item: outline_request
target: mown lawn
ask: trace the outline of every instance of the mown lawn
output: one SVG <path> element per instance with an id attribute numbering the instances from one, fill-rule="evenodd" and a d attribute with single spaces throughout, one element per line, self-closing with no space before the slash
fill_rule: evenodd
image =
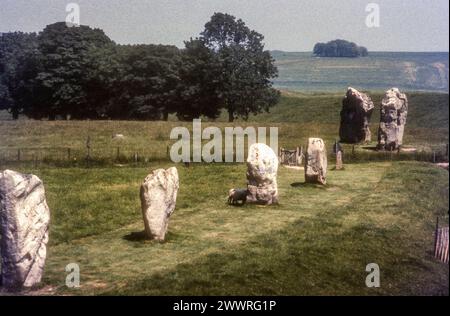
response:
<path id="1" fill-rule="evenodd" d="M 169 165 L 152 165 L 147 168 L 117 167 L 86 170 L 75 168 L 50 168 L 22 170 L 38 174 L 46 184 L 48 202 L 53 214 L 46 270 L 43 287 L 53 294 L 172 295 L 352 295 L 411 295 L 448 295 L 448 266 L 432 259 L 433 233 L 437 216 L 448 223 L 448 172 L 426 163 L 410 162 L 378 162 L 372 163 L 347 164 L 344 171 L 329 170 L 327 186 L 305 185 L 302 171 L 282 167 L 279 172 L 280 205 L 267 207 L 254 206 L 234 207 L 225 204 L 228 188 L 245 186 L 245 165 L 205 164 L 190 167 L 178 166 L 181 184 L 176 210 L 170 222 L 168 238 L 164 243 L 149 242 L 142 237 L 143 224 L 138 195 L 140 182 L 151 169 Z M 79 263 L 81 271 L 81 288 L 76 290 L 65 288 L 65 266 L 72 262 Z M 379 264 L 381 271 L 381 287 L 377 289 L 365 287 L 365 266 L 372 262 Z"/>

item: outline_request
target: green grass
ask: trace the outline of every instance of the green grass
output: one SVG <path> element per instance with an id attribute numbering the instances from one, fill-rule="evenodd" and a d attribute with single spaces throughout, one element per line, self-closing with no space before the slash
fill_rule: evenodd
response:
<path id="1" fill-rule="evenodd" d="M 278 174 L 280 205 L 266 207 L 255 206 L 233 207 L 226 204 L 228 189 L 235 187 L 246 187 L 245 164 L 192 164 L 190 168 L 177 164 L 181 184 L 175 212 L 171 219 L 166 243 L 156 243 L 142 238 L 143 224 L 139 198 L 139 185 L 152 169 L 172 166 L 166 155 L 170 130 L 179 125 L 191 127 L 191 123 L 169 122 L 89 121 L 0 121 L 0 170 L 7 168 L 38 175 L 44 182 L 52 217 L 46 269 L 43 283 L 37 293 L 78 295 L 109 294 L 182 295 L 242 294 L 257 295 L 352 295 L 430 295 L 448 295 L 448 266 L 432 259 L 433 231 L 437 215 L 448 225 L 448 172 L 431 164 L 412 160 L 429 160 L 431 150 L 443 150 L 448 142 L 448 94 L 428 93 L 409 93 L 410 106 L 405 134 L 405 146 L 419 148 L 419 154 L 400 154 L 378 153 L 357 145 L 355 155 L 351 155 L 351 146 L 345 146 L 345 171 L 335 171 L 330 147 L 337 136 L 342 94 L 304 94 L 296 92 L 285 92 L 279 105 L 269 113 L 251 117 L 247 123 L 236 121 L 234 125 L 279 126 L 279 146 L 290 148 L 306 144 L 307 137 L 318 136 L 325 140 L 329 154 L 329 171 L 326 186 L 305 185 L 302 171 L 281 167 Z M 65 287 L 65 266 L 73 261 L 81 265 L 81 288 L 73 291 Z M 376 289 L 365 288 L 365 266 L 372 262 L 378 263 L 381 269 L 381 287 Z M 85 163 L 85 144 L 88 134 L 91 138 L 93 161 L 88 169 Z M 378 109 L 374 114 L 371 127 L 374 141 L 379 117 Z M 231 125 L 221 118 L 216 122 L 206 122 L 203 127 L 213 124 L 223 128 Z M 18 148 L 22 149 L 22 162 L 13 161 Z M 112 139 L 114 133 L 124 133 L 125 139 L 120 141 Z M 381 95 L 373 92 L 372 96 L 378 108 Z M 130 156 L 139 152 L 139 161 L 135 164 Z M 71 160 L 67 161 L 67 147 L 71 148 Z M 115 159 L 120 146 L 120 160 Z"/>
<path id="2" fill-rule="evenodd" d="M 441 91 L 448 92 L 449 76 L 449 52 L 438 53 L 384 52 L 371 52 L 368 57 L 360 58 L 315 58 L 310 52 L 304 53 L 294 52 L 290 53 L 282 52 L 273 52 L 279 72 L 279 77 L 274 81 L 277 88 L 299 91 L 341 91 L 350 86 L 360 89 L 366 89 L 374 91 L 384 91 L 394 86 L 407 91 Z"/>
<path id="3" fill-rule="evenodd" d="M 168 122 L 102 121 L 57 121 L 53 122 L 28 120 L 15 121 L 0 121 L 0 162 L 17 160 L 18 149 L 20 149 L 21 160 L 37 160 L 73 166 L 81 166 L 87 154 L 86 141 L 89 135 L 91 142 L 91 156 L 94 161 L 102 165 L 118 162 L 129 162 L 134 160 L 134 154 L 137 153 L 139 162 L 167 160 L 167 148 L 174 142 L 169 140 L 170 131 L 173 127 L 180 126 L 192 127 L 192 122 L 183 122 L 173 121 Z M 248 122 L 238 121 L 232 124 L 226 122 L 225 115 L 215 122 L 203 122 L 203 128 L 212 125 L 222 128 L 229 126 L 275 126 L 279 128 L 279 146 L 289 148 L 305 145 L 308 137 L 314 136 L 323 138 L 331 153 L 331 147 L 338 135 L 339 125 L 339 113 L 341 109 L 343 94 L 306 94 L 291 92 L 285 92 L 279 104 L 268 113 L 250 117 Z M 449 102 L 448 94 L 438 93 L 409 93 L 409 109 L 404 139 L 404 144 L 429 153 L 433 150 L 443 152 L 448 141 L 448 116 Z M 371 122 L 372 142 L 370 146 L 376 145 L 379 111 L 382 95 L 378 93 L 370 93 L 376 106 Z M 360 146 L 356 146 L 357 151 L 367 156 L 376 154 L 371 151 L 365 150 Z M 113 139 L 112 135 L 119 133 L 126 135 L 124 140 Z M 71 151 L 69 163 L 68 147 Z M 348 146 L 343 150 L 350 151 Z"/>
<path id="4" fill-rule="evenodd" d="M 245 186 L 245 165 L 203 164 L 187 168 L 178 166 L 181 184 L 175 212 L 171 219 L 166 243 L 156 243 L 142 238 L 143 225 L 138 192 L 140 182 L 151 169 L 168 165 L 152 165 L 147 168 L 113 168 L 85 170 L 76 168 L 21 170 L 38 174 L 46 184 L 48 203 L 52 211 L 50 242 L 43 288 L 51 288 L 52 294 L 173 295 L 402 295 L 448 295 L 448 266 L 432 259 L 433 235 L 436 215 L 446 222 L 448 206 L 448 172 L 426 163 L 410 162 L 377 162 L 373 163 L 347 164 L 344 171 L 329 171 L 327 186 L 305 185 L 303 172 L 282 167 L 279 171 L 280 205 L 267 207 L 252 206 L 234 207 L 226 205 L 227 189 Z M 79 263 L 81 270 L 81 288 L 76 290 L 65 289 L 65 266 L 71 262 Z M 376 289 L 365 288 L 365 265 L 372 262 L 378 263 L 381 269 L 381 287 Z"/>

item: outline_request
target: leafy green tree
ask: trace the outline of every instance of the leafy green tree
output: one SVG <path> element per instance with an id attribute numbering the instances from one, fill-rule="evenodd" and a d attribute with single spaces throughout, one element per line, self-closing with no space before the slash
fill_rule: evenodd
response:
<path id="1" fill-rule="evenodd" d="M 57 116 L 77 118 L 99 118 L 96 103 L 91 101 L 96 99 L 95 90 L 90 87 L 92 77 L 86 75 L 91 72 L 91 64 L 90 51 L 96 48 L 109 46 L 114 44 L 100 29 L 92 29 L 87 26 L 69 27 L 63 21 L 48 26 L 38 35 L 38 44 L 39 54 L 36 62 L 42 66 L 33 83 L 34 94 L 39 103 L 33 106 L 32 117 L 48 117 L 53 120 Z"/>
<path id="2" fill-rule="evenodd" d="M 221 69 L 216 55 L 207 48 L 201 40 L 192 40 L 185 42 L 185 48 L 182 52 L 181 61 L 179 68 L 180 83 L 178 89 L 177 117 L 181 120 L 191 120 L 199 117 L 203 115 L 214 119 L 218 117 L 220 113 L 220 97 L 219 99 Z"/>
<path id="3" fill-rule="evenodd" d="M 109 60 L 113 60 L 113 72 L 111 75 L 111 65 L 105 63 L 97 69 L 102 73 L 110 73 L 107 85 L 112 92 L 111 99 L 105 110 L 106 115 L 111 118 L 150 119 L 162 119 L 167 120 L 169 114 L 177 111 L 178 86 L 180 81 L 178 71 L 181 55 L 180 51 L 176 46 L 154 45 L 123 45 L 115 47 L 115 55 Z"/>
<path id="4" fill-rule="evenodd" d="M 240 117 L 247 119 L 250 113 L 257 114 L 267 110 L 278 102 L 279 92 L 272 88 L 271 79 L 276 77 L 278 72 L 273 59 L 269 52 L 264 50 L 263 36 L 255 31 L 249 29 L 241 19 L 237 19 L 232 15 L 220 13 L 215 13 L 207 23 L 199 39 L 216 55 L 222 72 L 219 78 L 219 96 L 223 107 L 228 111 L 229 121 L 232 122 L 235 118 Z"/>
<path id="5" fill-rule="evenodd" d="M 33 55 L 37 53 L 37 38 L 35 33 L 9 32 L 11 33 L 4 33 L 0 35 L 0 109 L 7 110 L 12 114 L 13 119 L 17 119 L 20 113 L 23 113 L 25 108 L 29 106 L 29 101 L 25 97 L 30 88 L 28 80 L 36 75 L 36 69 L 30 60 Z"/>

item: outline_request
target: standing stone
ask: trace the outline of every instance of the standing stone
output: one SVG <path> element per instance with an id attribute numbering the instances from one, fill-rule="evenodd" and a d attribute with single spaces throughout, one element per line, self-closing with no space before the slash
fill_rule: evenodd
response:
<path id="1" fill-rule="evenodd" d="M 406 95 L 400 92 L 398 88 L 392 88 L 384 93 L 385 95 L 382 101 L 380 115 L 380 125 L 378 131 L 378 149 L 385 150 L 396 150 L 402 145 L 404 129 L 406 122 L 408 107 L 408 103 Z"/>
<path id="2" fill-rule="evenodd" d="M 248 192 L 247 197 L 247 203 L 253 203 L 269 205 L 274 203 L 278 203 L 277 176 L 278 164 L 278 159 L 274 151 L 268 146 L 262 143 L 257 143 L 250 146 L 247 162 L 247 177 L 248 183 L 247 188 Z"/>
<path id="3" fill-rule="evenodd" d="M 44 185 L 37 176 L 24 174 L 9 170 L 5 170 L 0 175 L 0 207 L 1 257 L 2 261 L 1 270 L 1 285 L 8 289 L 19 289 L 23 287 L 31 287 L 41 281 L 46 259 L 46 247 L 48 240 L 48 236 L 50 217 L 50 212 L 46 202 Z"/>
<path id="4" fill-rule="evenodd" d="M 343 168 L 342 151 L 338 151 L 336 154 L 336 170 L 342 170 Z"/>
<path id="5" fill-rule="evenodd" d="M 340 143 L 336 141 L 333 147 L 333 152 L 336 156 L 336 165 L 335 170 L 339 170 L 343 169 L 343 151 L 342 147 Z"/>
<path id="6" fill-rule="evenodd" d="M 370 97 L 349 86 L 345 97 L 343 100 L 343 106 L 340 113 L 341 119 L 339 133 L 341 142 L 350 143 L 370 142 L 371 138 L 371 134 L 369 126 L 370 119 L 374 108 L 374 105 Z"/>
<path id="7" fill-rule="evenodd" d="M 161 241 L 165 239 L 168 226 L 169 218 L 174 211 L 176 204 L 177 193 L 179 188 L 179 179 L 177 169 L 173 167 L 166 170 L 162 169 L 155 170 L 145 178 L 140 190 L 141 205 L 145 227 L 145 231 L 148 238 L 155 239 Z"/>
<path id="8" fill-rule="evenodd" d="M 327 162 L 327 155 L 325 145 L 322 139 L 318 138 L 309 138 L 306 152 L 305 163 L 305 181 L 308 183 L 313 183 L 326 184 Z"/>

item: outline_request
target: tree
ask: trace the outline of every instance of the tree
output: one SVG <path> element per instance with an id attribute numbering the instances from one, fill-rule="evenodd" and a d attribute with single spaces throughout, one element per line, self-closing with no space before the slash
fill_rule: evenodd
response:
<path id="1" fill-rule="evenodd" d="M 325 50 L 326 44 L 322 43 L 319 43 L 315 44 L 315 45 L 313 49 L 313 54 L 317 56 L 321 56 L 323 55 Z"/>
<path id="2" fill-rule="evenodd" d="M 181 120 L 191 120 L 199 117 L 203 115 L 214 119 L 218 117 L 220 113 L 220 102 L 219 93 L 220 89 L 219 82 L 219 78 L 221 74 L 221 69 L 216 55 L 207 48 L 201 40 L 192 40 L 185 42 L 185 48 L 182 52 L 181 61 L 179 68 L 180 83 L 178 88 L 179 102 L 177 105 L 177 117 Z"/>
<path id="3" fill-rule="evenodd" d="M 33 93 L 40 104 L 35 103 L 30 114 L 35 118 L 46 117 L 53 119 L 57 116 L 79 118 L 99 118 L 96 103 L 90 101 L 97 99 L 95 90 L 89 88 L 91 77 L 86 75 L 91 72 L 90 51 L 95 48 L 106 47 L 114 44 L 100 29 L 92 29 L 88 26 L 68 27 L 63 21 L 48 26 L 38 35 L 38 45 L 39 55 L 35 57 L 36 63 L 41 65 L 41 69 L 33 81 Z"/>
<path id="4" fill-rule="evenodd" d="M 0 35 L 0 109 L 7 109 L 12 115 L 13 119 L 17 119 L 20 113 L 23 113 L 25 108 L 29 105 L 26 96 L 30 88 L 28 80 L 36 75 L 36 69 L 30 59 L 33 55 L 37 53 L 37 38 L 35 33 L 10 32 L 12 33 L 4 33 Z"/>
<path id="5" fill-rule="evenodd" d="M 110 76 L 102 76 L 110 80 L 105 84 L 112 93 L 110 101 L 106 108 L 105 113 L 109 118 L 148 119 L 162 119 L 167 120 L 170 113 L 176 112 L 178 102 L 177 97 L 179 81 L 178 67 L 180 62 L 180 51 L 176 46 L 154 45 L 120 45 L 115 48 L 113 56 L 108 60 L 113 60 L 113 75 L 111 71 L 111 62 L 104 63 L 97 69 L 102 73 L 110 73 Z M 103 52 L 103 59 L 109 55 Z"/>
<path id="6" fill-rule="evenodd" d="M 355 43 L 342 40 L 338 39 L 338 40 L 331 41 L 327 43 L 316 43 L 313 49 L 313 55 L 321 57 L 350 57 L 367 56 L 368 52 L 366 48 L 361 46 L 357 46 Z"/>
<path id="7" fill-rule="evenodd" d="M 279 92 L 272 88 L 271 79 L 277 77 L 277 69 L 274 64 L 274 60 L 268 51 L 264 51 L 263 36 L 255 31 L 249 29 L 242 20 L 228 14 L 215 13 L 205 25 L 205 29 L 200 35 L 199 40 L 215 54 L 222 71 L 219 80 L 220 99 L 223 107 L 228 111 L 230 123 L 237 117 L 247 118 L 250 113 L 257 114 L 263 111 L 268 111 L 271 106 L 275 105 L 279 97 Z"/>

